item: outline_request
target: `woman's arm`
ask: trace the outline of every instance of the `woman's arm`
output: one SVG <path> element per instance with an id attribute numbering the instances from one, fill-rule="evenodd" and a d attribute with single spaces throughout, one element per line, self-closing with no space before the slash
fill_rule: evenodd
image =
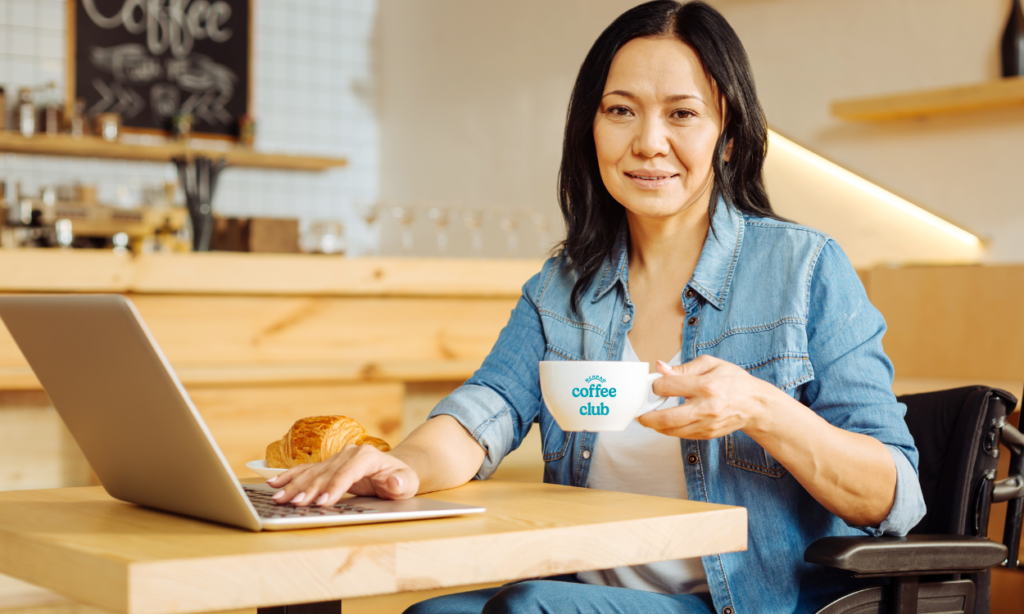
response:
<path id="1" fill-rule="evenodd" d="M 271 486 L 283 489 L 274 495 L 275 502 L 302 505 L 333 505 L 346 493 L 390 499 L 406 499 L 416 494 L 457 487 L 469 481 L 483 463 L 485 451 L 460 423 L 450 416 L 441 415 L 422 424 L 391 452 L 385 453 L 369 445 L 349 446 L 326 461 L 295 467 L 268 481 Z"/>
<path id="2" fill-rule="evenodd" d="M 666 376 L 655 383 L 655 393 L 664 396 L 680 396 L 687 399 L 683 406 L 648 413 L 638 418 L 642 424 L 668 435 L 689 439 L 713 439 L 740 429 L 745 432 L 786 468 L 812 496 L 831 512 L 854 526 L 877 526 L 887 517 L 894 502 L 897 478 L 895 463 L 887 448 L 875 438 L 835 427 L 781 390 L 732 364 L 709 356 L 704 356 L 674 368 L 662 362 L 658 369 Z"/>
<path id="3" fill-rule="evenodd" d="M 892 455 L 880 441 L 868 435 L 844 430 L 830 424 L 811 410 L 775 387 L 758 380 L 766 390 L 760 405 L 761 412 L 744 431 L 789 470 L 812 496 L 831 512 L 851 525 L 877 527 L 888 517 L 895 500 L 897 481 L 897 471 Z"/>
<path id="4" fill-rule="evenodd" d="M 484 461 L 485 452 L 483 448 L 457 420 L 448 415 L 439 415 L 419 426 L 391 454 L 406 463 L 419 477 L 418 494 L 453 488 L 463 485 L 472 479 Z"/>

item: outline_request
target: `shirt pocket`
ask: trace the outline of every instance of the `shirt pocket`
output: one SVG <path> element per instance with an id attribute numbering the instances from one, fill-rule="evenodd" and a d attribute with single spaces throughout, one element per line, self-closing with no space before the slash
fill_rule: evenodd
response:
<path id="1" fill-rule="evenodd" d="M 751 374 L 776 386 L 792 395 L 798 386 L 813 379 L 813 371 L 806 353 L 798 352 L 790 352 L 764 358 L 751 364 L 739 365 Z M 726 462 L 731 466 L 774 478 L 779 478 L 787 473 L 786 468 L 775 459 L 754 440 L 740 430 L 726 436 Z"/>
<path id="2" fill-rule="evenodd" d="M 770 325 L 737 327 L 730 330 L 714 340 L 706 343 L 698 343 L 696 349 L 698 354 L 708 354 L 737 365 L 756 377 L 772 384 L 793 396 L 797 387 L 814 379 L 814 373 L 808 355 L 805 322 L 798 318 L 783 318 Z"/>
<path id="3" fill-rule="evenodd" d="M 701 349 L 711 354 L 735 364 L 754 376 L 767 382 L 795 397 L 801 385 L 814 379 L 814 372 L 808 357 L 805 331 L 802 321 L 794 319 L 783 319 L 770 326 L 746 328 L 735 330 L 719 339 L 717 343 Z M 726 463 L 730 466 L 772 478 L 780 478 L 787 473 L 786 468 L 769 454 L 757 442 L 741 431 L 725 436 L 725 447 Z"/>
<path id="4" fill-rule="evenodd" d="M 779 478 L 787 473 L 785 467 L 765 451 L 758 443 L 740 430 L 725 436 L 726 460 L 728 465 L 741 469 L 764 475 L 773 478 Z"/>
<path id="5" fill-rule="evenodd" d="M 560 460 L 564 457 L 568 449 L 570 442 L 569 434 L 562 430 L 549 412 L 545 409 L 541 417 L 540 423 L 542 439 L 542 445 L 543 461 L 547 463 Z"/>
<path id="6" fill-rule="evenodd" d="M 569 445 L 569 435 L 561 429 L 542 400 L 542 409 L 538 420 L 541 433 L 543 460 L 547 462 L 557 461 L 564 457 Z M 557 361 L 578 360 L 582 359 L 559 347 L 549 343 L 546 348 L 544 356 L 544 361 Z"/>
<path id="7" fill-rule="evenodd" d="M 545 360 L 580 360 L 593 359 L 604 360 L 606 352 L 606 331 L 583 318 L 575 318 L 541 308 L 539 312 L 546 346 Z"/>
<path id="8" fill-rule="evenodd" d="M 748 364 L 739 364 L 742 368 L 752 375 L 770 383 L 782 390 L 788 392 L 793 396 L 793 391 L 800 385 L 810 381 L 815 377 L 807 352 L 791 351 L 789 352 L 781 352 Z"/>

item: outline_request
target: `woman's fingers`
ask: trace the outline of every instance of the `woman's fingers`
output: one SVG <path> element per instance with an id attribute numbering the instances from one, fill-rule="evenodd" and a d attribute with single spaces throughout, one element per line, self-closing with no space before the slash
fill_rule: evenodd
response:
<path id="1" fill-rule="evenodd" d="M 348 492 L 352 491 L 352 487 L 386 468 L 380 464 L 385 455 L 371 446 L 361 446 L 359 450 L 341 467 L 330 476 L 314 503 L 318 505 L 330 506 L 336 503 Z"/>
<path id="2" fill-rule="evenodd" d="M 664 362 L 659 360 L 657 370 L 664 376 L 654 382 L 652 389 L 655 394 L 664 397 L 683 397 L 687 399 L 704 395 L 706 391 L 705 387 L 709 377 L 723 361 L 709 356 L 701 356 L 694 360 L 674 367 Z"/>
<path id="3" fill-rule="evenodd" d="M 735 421 L 718 413 L 710 413 L 696 406 L 698 404 L 689 402 L 684 405 L 649 412 L 640 416 L 638 420 L 642 425 L 657 431 L 663 434 L 686 439 L 705 440 L 720 437 L 734 431 L 737 427 Z"/>
<path id="4" fill-rule="evenodd" d="M 374 489 L 374 494 L 379 497 L 393 500 L 410 498 L 415 495 L 419 487 L 418 477 L 408 466 L 387 472 L 381 472 L 370 477 L 370 482 Z"/>
<path id="5" fill-rule="evenodd" d="M 360 495 L 375 495 L 383 498 L 400 499 L 414 496 L 419 488 L 418 476 L 403 462 L 370 446 L 349 446 L 325 462 L 305 466 L 306 470 L 291 476 L 287 484 L 279 484 L 285 480 L 267 482 L 272 486 L 284 486 L 272 498 L 278 503 L 289 503 L 302 507 L 313 505 L 327 506 L 336 504 L 347 492 Z"/>
<path id="6" fill-rule="evenodd" d="M 688 399 L 701 396 L 704 391 L 705 375 L 685 375 L 671 372 L 658 379 L 653 384 L 652 389 L 655 394 L 664 397 L 682 397 Z"/>
<path id="7" fill-rule="evenodd" d="M 339 501 L 346 492 L 364 496 L 376 496 L 380 498 L 396 500 L 409 498 L 415 495 L 419 486 L 418 476 L 408 466 L 396 466 L 389 463 L 381 467 L 373 466 L 371 457 L 370 464 L 365 471 L 355 470 L 347 474 L 342 473 L 336 474 L 323 493 L 314 503 L 318 505 L 333 505 Z M 359 478 L 352 479 L 355 475 Z"/>
<path id="8" fill-rule="evenodd" d="M 325 468 L 305 489 L 301 501 L 292 500 L 293 504 L 300 506 L 313 505 L 333 505 L 350 489 L 353 484 L 379 470 L 375 462 L 380 460 L 377 456 L 385 455 L 371 446 L 352 446 L 350 452 L 348 448 L 330 460 Z M 321 499 L 325 494 L 326 498 Z"/>
<path id="9" fill-rule="evenodd" d="M 277 488 L 281 488 L 288 484 L 296 477 L 308 469 L 310 465 L 301 465 L 287 470 L 282 473 L 267 480 L 267 483 L 273 487 Z"/>
<path id="10" fill-rule="evenodd" d="M 702 355 L 692 360 L 682 364 L 674 366 L 669 365 L 663 361 L 658 361 L 659 366 L 673 373 L 680 375 L 701 375 L 710 371 L 720 364 L 727 364 L 720 359 L 707 355 Z"/>
<path id="11" fill-rule="evenodd" d="M 699 422 L 700 418 L 696 415 L 694 404 L 686 404 L 659 410 L 650 411 L 636 418 L 643 426 L 662 432 L 672 429 L 682 429 Z"/>
<path id="12" fill-rule="evenodd" d="M 282 487 L 279 491 L 272 496 L 273 500 L 279 504 L 290 503 L 294 505 L 304 506 L 312 504 L 321 493 L 324 487 L 334 474 L 348 463 L 356 446 L 348 446 L 329 459 L 320 463 L 301 465 L 295 468 L 296 472 L 286 484 L 280 484 L 281 480 L 267 483 L 274 487 Z"/>
<path id="13" fill-rule="evenodd" d="M 745 428 L 758 418 L 761 407 L 758 400 L 764 396 L 764 386 L 770 386 L 736 365 L 708 356 L 703 356 L 674 368 L 659 360 L 658 371 L 664 376 L 654 382 L 652 391 L 663 397 L 683 397 L 686 403 L 676 407 L 648 412 L 637 418 L 641 424 L 665 434 L 688 439 L 712 439 Z"/>

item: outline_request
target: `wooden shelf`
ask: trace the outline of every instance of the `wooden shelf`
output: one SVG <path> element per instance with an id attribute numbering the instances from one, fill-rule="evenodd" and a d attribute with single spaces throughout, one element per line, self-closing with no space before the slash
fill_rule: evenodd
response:
<path id="1" fill-rule="evenodd" d="M 831 104 L 832 115 L 838 118 L 851 121 L 882 121 L 925 117 L 937 115 L 1012 107 L 1024 107 L 1024 77 L 1013 77 L 985 83 L 875 97 L 837 101 Z"/>
<path id="2" fill-rule="evenodd" d="M 230 166 L 254 168 L 306 171 L 322 171 L 347 165 L 347 159 L 263 153 L 243 148 L 219 149 L 192 148 L 177 142 L 149 145 L 108 142 L 92 135 L 76 139 L 68 135 L 49 136 L 38 134 L 30 140 L 13 131 L 0 131 L 0 152 L 27 154 L 166 162 L 177 156 L 192 156 L 203 155 L 214 159 L 225 158 Z"/>

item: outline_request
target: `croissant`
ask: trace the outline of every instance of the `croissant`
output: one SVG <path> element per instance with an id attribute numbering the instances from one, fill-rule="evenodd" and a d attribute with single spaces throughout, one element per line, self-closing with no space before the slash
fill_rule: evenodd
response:
<path id="1" fill-rule="evenodd" d="M 391 450 L 389 444 L 383 440 L 369 435 L 357 421 L 344 416 L 317 416 L 304 418 L 296 421 L 283 438 L 268 445 L 266 452 L 266 461 L 268 466 L 274 468 L 290 468 L 300 464 L 320 462 L 339 452 L 347 445 L 371 445 L 385 452 Z"/>

